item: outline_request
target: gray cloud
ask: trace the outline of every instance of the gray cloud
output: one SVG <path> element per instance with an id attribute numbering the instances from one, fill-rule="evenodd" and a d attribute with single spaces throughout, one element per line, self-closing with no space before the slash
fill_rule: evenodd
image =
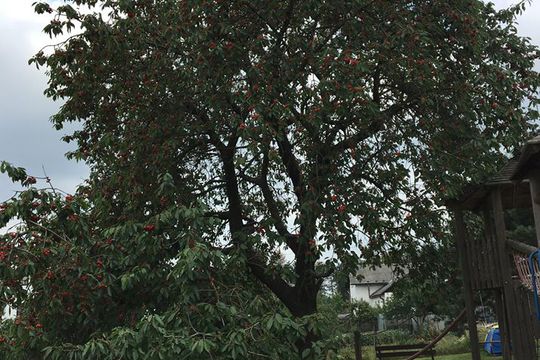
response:
<path id="1" fill-rule="evenodd" d="M 0 47 L 2 54 L 0 61 L 0 158 L 27 169 L 32 175 L 43 176 L 43 167 L 58 187 L 70 192 L 88 175 L 88 169 L 84 164 L 66 160 L 64 154 L 72 148 L 59 139 L 69 131 L 55 131 L 49 119 L 58 109 L 60 105 L 46 98 L 43 94 L 47 81 L 46 74 L 27 64 L 29 58 L 42 46 L 52 42 L 41 30 L 47 19 L 33 14 L 31 4 L 34 0 L 0 0 L 0 6 L 3 10 L 0 16 Z M 4 174 L 0 179 L 0 201 L 9 198 L 18 187 L 10 182 Z"/>

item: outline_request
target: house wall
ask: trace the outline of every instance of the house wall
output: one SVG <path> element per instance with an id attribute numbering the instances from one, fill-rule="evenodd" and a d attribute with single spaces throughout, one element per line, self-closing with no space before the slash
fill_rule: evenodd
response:
<path id="1" fill-rule="evenodd" d="M 351 285 L 350 288 L 351 301 L 358 301 L 363 300 L 372 306 L 382 306 L 384 302 L 383 299 L 388 299 L 391 293 L 385 293 L 382 298 L 374 299 L 370 298 L 370 294 L 374 292 L 382 286 L 381 284 L 361 284 L 359 285 Z"/>

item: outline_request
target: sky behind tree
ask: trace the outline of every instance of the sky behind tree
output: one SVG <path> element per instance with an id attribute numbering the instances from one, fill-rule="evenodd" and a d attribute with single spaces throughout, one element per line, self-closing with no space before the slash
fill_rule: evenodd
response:
<path id="1" fill-rule="evenodd" d="M 84 164 L 66 160 L 64 154 L 74 147 L 61 141 L 63 135 L 70 133 L 70 129 L 56 131 L 48 119 L 58 110 L 60 103 L 47 99 L 43 94 L 47 81 L 45 72 L 27 64 L 28 59 L 43 47 L 54 42 L 41 30 L 48 20 L 46 16 L 34 14 L 32 6 L 33 0 L 0 0 L 0 48 L 2 52 L 0 59 L 0 160 L 6 160 L 18 166 L 26 168 L 30 174 L 38 177 L 48 175 L 55 186 L 69 193 L 74 191 L 75 187 L 87 177 L 88 169 Z M 535 0 L 519 19 L 519 33 L 532 39 L 533 43 L 540 45 L 540 28 L 537 23 L 540 18 L 540 1 Z M 6 175 L 0 175 L 0 202 L 10 197 L 19 188 L 10 182 Z M 509 0 L 496 0 L 495 3 L 498 8 L 509 6 L 517 2 Z"/>

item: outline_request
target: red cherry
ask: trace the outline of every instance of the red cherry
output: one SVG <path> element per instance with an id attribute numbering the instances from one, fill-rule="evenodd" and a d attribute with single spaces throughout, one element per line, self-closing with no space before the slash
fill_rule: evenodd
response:
<path id="1" fill-rule="evenodd" d="M 213 40 L 212 42 L 210 42 L 209 47 L 210 49 L 214 49 L 218 46 L 217 45 Z"/>
<path id="2" fill-rule="evenodd" d="M 75 198 L 71 195 L 67 195 L 65 198 L 66 201 L 69 202 L 73 201 L 74 199 Z"/>
<path id="3" fill-rule="evenodd" d="M 37 181 L 35 177 L 31 176 L 29 176 L 28 178 L 27 176 L 26 183 L 31 184 L 35 184 Z"/>
<path id="4" fill-rule="evenodd" d="M 340 214 L 341 213 L 345 212 L 346 209 L 346 205 L 342 204 L 338 206 L 337 210 Z"/>
<path id="5" fill-rule="evenodd" d="M 493 109 L 497 109 L 498 108 L 498 104 L 495 102 L 494 101 L 491 105 L 492 110 Z"/>
<path id="6" fill-rule="evenodd" d="M 247 128 L 247 125 L 244 123 L 240 123 L 239 128 L 241 130 L 243 130 Z"/>
<path id="7" fill-rule="evenodd" d="M 145 226 L 144 227 L 143 229 L 148 232 L 150 232 L 154 231 L 156 227 L 154 226 L 156 225 L 150 224 L 149 224 Z"/>
<path id="8" fill-rule="evenodd" d="M 333 194 L 332 196 L 331 194 L 331 199 L 332 201 L 336 201 L 338 197 L 336 196 L 338 195 Z"/>
<path id="9" fill-rule="evenodd" d="M 42 329 L 43 327 L 44 326 L 40 323 L 39 323 L 34 326 L 38 329 Z"/>
<path id="10" fill-rule="evenodd" d="M 46 248 L 42 250 L 42 254 L 45 256 L 49 256 L 51 254 L 51 250 L 48 248 Z"/>
<path id="11" fill-rule="evenodd" d="M 160 199 L 160 205 L 162 206 L 166 206 L 168 203 L 168 199 L 164 196 L 163 195 Z"/>

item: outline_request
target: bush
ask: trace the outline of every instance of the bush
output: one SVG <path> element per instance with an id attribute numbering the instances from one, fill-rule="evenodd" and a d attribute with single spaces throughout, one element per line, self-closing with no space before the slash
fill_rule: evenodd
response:
<path id="1" fill-rule="evenodd" d="M 389 330 L 376 334 L 362 334 L 362 345 L 365 346 L 377 344 L 408 344 L 418 342 L 417 338 L 406 331 L 402 330 Z"/>

